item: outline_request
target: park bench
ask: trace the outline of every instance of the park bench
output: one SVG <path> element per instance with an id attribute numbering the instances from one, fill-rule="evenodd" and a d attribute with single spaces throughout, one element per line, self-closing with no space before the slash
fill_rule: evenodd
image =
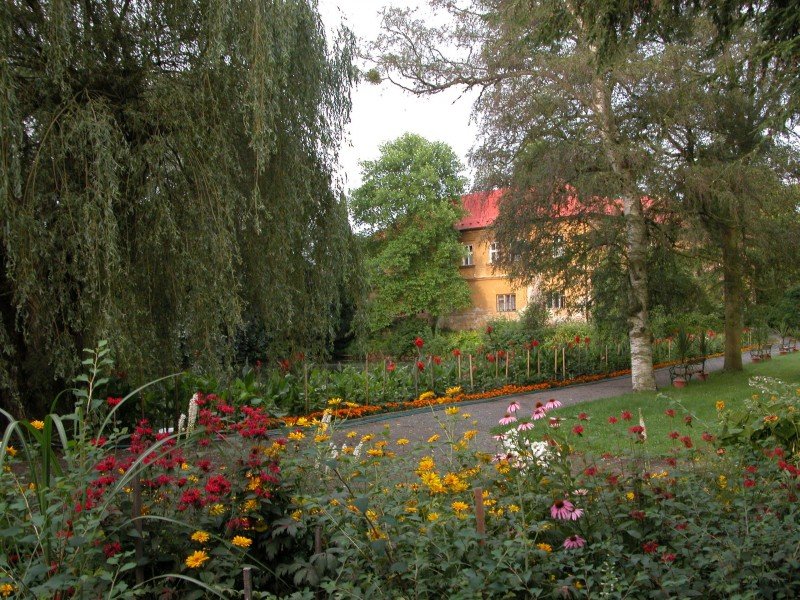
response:
<path id="1" fill-rule="evenodd" d="M 693 359 L 688 359 L 683 362 L 673 365 L 669 367 L 670 381 L 672 384 L 676 379 L 681 378 L 688 382 L 694 375 L 703 376 L 706 374 L 705 367 L 705 358 L 695 358 Z"/>

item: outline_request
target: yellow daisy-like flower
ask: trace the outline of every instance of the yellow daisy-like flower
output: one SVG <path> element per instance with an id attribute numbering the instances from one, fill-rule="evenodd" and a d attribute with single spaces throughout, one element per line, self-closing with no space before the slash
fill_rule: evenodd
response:
<path id="1" fill-rule="evenodd" d="M 195 475 L 191 475 L 187 478 L 190 482 L 194 483 L 198 483 L 199 481 L 199 477 Z"/>
<path id="2" fill-rule="evenodd" d="M 205 562 L 209 560 L 208 554 L 203 550 L 199 550 L 194 552 L 186 558 L 185 563 L 187 567 L 192 568 L 198 568 L 202 566 Z"/>
<path id="3" fill-rule="evenodd" d="M 540 543 L 536 544 L 537 549 L 541 550 L 547 553 L 553 552 L 552 551 L 552 547 L 550 544 L 544 543 Z"/>
<path id="4" fill-rule="evenodd" d="M 326 434 L 316 434 L 314 440 L 317 443 L 321 443 L 329 440 L 330 439 L 330 435 Z"/>
<path id="5" fill-rule="evenodd" d="M 717 479 L 717 483 L 720 489 L 726 489 L 727 487 L 727 477 L 724 475 L 719 475 Z"/>
<path id="6" fill-rule="evenodd" d="M 463 512 L 468 510 L 469 509 L 469 505 L 464 502 L 460 501 L 456 501 L 451 504 L 452 509 L 457 512 Z"/>
<path id="7" fill-rule="evenodd" d="M 298 510 L 293 511 L 291 514 L 291 518 L 296 521 L 300 521 L 302 517 L 302 511 L 298 509 Z"/>
<path id="8" fill-rule="evenodd" d="M 725 406 L 725 402 L 721 400 L 718 400 L 715 405 L 718 412 L 724 410 Z"/>
<path id="9" fill-rule="evenodd" d="M 181 464 L 181 470 L 186 471 L 190 469 L 190 465 L 188 463 L 184 462 L 182 463 Z"/>
<path id="10" fill-rule="evenodd" d="M 7 446 L 6 449 L 6 453 L 13 457 L 17 455 L 18 451 L 12 446 Z"/>
<path id="11" fill-rule="evenodd" d="M 419 396 L 419 400 L 423 401 L 428 400 L 430 400 L 436 397 L 435 393 L 432 391 L 426 391 Z"/>
<path id="12" fill-rule="evenodd" d="M 252 539 L 242 536 L 237 535 L 232 539 L 231 543 L 235 546 L 243 548 L 249 548 L 252 544 Z"/>
<path id="13" fill-rule="evenodd" d="M 455 415 L 459 413 L 460 411 L 459 407 L 452 406 L 445 409 L 445 413 L 448 415 Z"/>
<path id="14" fill-rule="evenodd" d="M 38 430 L 42 430 L 44 427 L 44 422 L 40 420 L 35 420 L 30 422 L 30 425 L 34 428 Z"/>
<path id="15" fill-rule="evenodd" d="M 457 493 L 459 492 L 466 491 L 469 487 L 467 483 L 456 474 L 452 473 L 447 473 L 443 479 L 443 484 L 453 492 Z"/>
<path id="16" fill-rule="evenodd" d="M 0 586 L 0 596 L 5 597 L 3 598 L 9 597 L 14 594 L 16 590 L 15 586 L 9 583 L 5 583 Z"/>
<path id="17" fill-rule="evenodd" d="M 374 436 L 371 434 L 367 434 L 363 436 L 362 436 L 360 441 L 363 443 L 367 443 L 372 440 Z"/>
<path id="18" fill-rule="evenodd" d="M 429 443 L 434 443 L 439 440 L 440 437 L 439 434 L 435 434 L 431 436 L 430 436 L 427 441 Z"/>
<path id="19" fill-rule="evenodd" d="M 457 395 L 457 394 L 461 393 L 462 389 L 460 386 L 453 386 L 455 387 L 450 387 L 446 389 L 446 394 L 449 396 Z"/>
<path id="20" fill-rule="evenodd" d="M 300 431 L 292 431 L 287 436 L 289 440 L 295 441 L 299 441 L 305 438 L 305 434 Z"/>
<path id="21" fill-rule="evenodd" d="M 633 501 L 635 498 L 635 493 L 631 491 L 628 491 L 625 496 L 628 501 Z"/>
<path id="22" fill-rule="evenodd" d="M 191 535 L 191 540 L 197 542 L 202 543 L 206 543 L 211 537 L 209 533 L 201 530 L 198 530 Z"/>
<path id="23" fill-rule="evenodd" d="M 336 397 L 337 398 L 332 398 L 327 401 L 328 406 L 335 406 L 340 404 L 344 401 L 340 398 Z"/>
<path id="24" fill-rule="evenodd" d="M 304 417 L 299 417 L 296 422 L 296 425 L 300 427 L 307 427 L 311 425 L 311 423 L 308 418 Z"/>
<path id="25" fill-rule="evenodd" d="M 255 499 L 252 499 L 245 501 L 242 506 L 243 510 L 246 512 L 250 512 L 255 511 L 258 507 L 258 503 Z"/>
<path id="26" fill-rule="evenodd" d="M 209 509 L 209 513 L 213 516 L 218 516 L 222 515 L 225 511 L 224 505 L 220 503 L 212 504 Z"/>
<path id="27" fill-rule="evenodd" d="M 377 456 L 379 457 L 384 455 L 384 451 L 382 449 L 378 448 L 371 448 L 367 450 L 366 454 L 370 456 Z"/>
<path id="28" fill-rule="evenodd" d="M 511 505 L 508 505 L 507 509 L 509 513 L 516 513 L 520 511 L 520 507 L 518 505 L 514 504 L 509 504 Z"/>
<path id="29" fill-rule="evenodd" d="M 409 444 L 409 440 L 405 438 L 401 438 L 396 441 L 397 446 L 398 445 L 403 446 Z"/>
<path id="30" fill-rule="evenodd" d="M 418 472 L 431 471 L 435 469 L 435 463 L 432 457 L 428 456 L 424 456 L 426 457 L 421 458 L 418 465 Z"/>
<path id="31" fill-rule="evenodd" d="M 357 434 L 355 431 L 351 431 L 346 434 L 347 439 L 348 438 L 354 438 L 358 435 Z"/>
<path id="32" fill-rule="evenodd" d="M 427 516 L 427 520 L 431 522 L 433 522 L 437 521 L 440 517 L 439 513 L 433 512 Z"/>
<path id="33" fill-rule="evenodd" d="M 475 438 L 477 436 L 478 432 L 477 430 L 468 430 L 464 432 L 463 437 L 464 440 L 471 440 Z"/>

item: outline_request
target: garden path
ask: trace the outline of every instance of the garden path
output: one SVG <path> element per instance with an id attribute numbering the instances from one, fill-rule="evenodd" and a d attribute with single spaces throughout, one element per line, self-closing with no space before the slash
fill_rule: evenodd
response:
<path id="1" fill-rule="evenodd" d="M 504 413 L 511 400 L 519 401 L 523 413 L 530 413 L 537 401 L 544 402 L 551 398 L 557 399 L 565 406 L 626 394 L 632 391 L 630 375 L 595 382 L 494 399 L 458 403 L 463 412 L 472 416 L 461 421 L 455 435 L 460 436 L 465 430 L 476 429 L 478 433 L 473 443 L 475 449 L 486 452 L 496 452 L 498 443 L 493 440 L 490 433 Z M 411 441 L 410 447 L 416 442 L 422 442 L 436 434 L 444 434 L 438 422 L 446 418 L 444 411 L 446 404 L 408 413 L 393 413 L 360 419 L 344 425 L 345 431 L 356 431 L 359 435 L 370 434 L 381 435 L 389 428 L 389 440 L 405 438 Z M 657 389 L 668 389 L 670 385 L 668 368 L 656 370 Z M 722 370 L 723 358 L 717 357 L 706 361 L 706 370 L 710 372 Z M 749 353 L 743 353 L 744 364 L 751 362 Z"/>

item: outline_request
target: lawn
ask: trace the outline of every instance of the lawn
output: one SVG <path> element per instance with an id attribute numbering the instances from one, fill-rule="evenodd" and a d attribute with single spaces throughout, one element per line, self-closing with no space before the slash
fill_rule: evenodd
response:
<path id="1" fill-rule="evenodd" d="M 684 389 L 673 388 L 657 392 L 638 392 L 588 402 L 552 411 L 551 415 L 566 418 L 563 427 L 570 429 L 579 424 L 585 428 L 581 436 L 570 434 L 575 451 L 592 454 L 609 452 L 615 454 L 631 450 L 651 455 L 663 454 L 683 442 L 669 438 L 670 432 L 677 431 L 681 437 L 689 435 L 695 447 L 701 448 L 709 446 L 702 438 L 704 431 L 716 436 L 720 428 L 716 403 L 723 400 L 727 409 L 740 407 L 753 393 L 748 380 L 754 376 L 766 376 L 800 384 L 800 353 L 776 357 L 763 363 L 746 365 L 743 373 L 712 373 L 706 382 L 693 382 Z M 635 436 L 628 431 L 631 426 L 638 425 L 640 408 L 647 428 L 647 441 L 643 444 L 634 444 Z M 621 419 L 622 411 L 629 411 L 632 415 L 630 422 Z M 589 421 L 577 420 L 581 412 L 589 416 Z M 675 417 L 666 416 L 665 411 L 671 408 L 675 410 Z M 687 425 L 684 419 L 689 414 L 692 418 L 692 425 Z M 620 420 L 613 425 L 608 420 L 612 416 Z"/>

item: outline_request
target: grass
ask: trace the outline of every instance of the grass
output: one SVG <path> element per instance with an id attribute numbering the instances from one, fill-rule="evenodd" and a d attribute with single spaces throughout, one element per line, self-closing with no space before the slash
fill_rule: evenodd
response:
<path id="1" fill-rule="evenodd" d="M 755 375 L 774 377 L 800 386 L 800 352 L 783 356 L 775 356 L 772 360 L 757 364 L 746 365 L 744 371 L 739 373 L 716 372 L 711 374 L 706 382 L 693 382 L 683 389 L 673 388 L 658 392 L 638 392 L 587 402 L 553 411 L 551 415 L 566 418 L 562 426 L 571 430 L 577 423 L 584 427 L 583 436 L 568 434 L 576 452 L 591 454 L 613 453 L 617 454 L 632 450 L 647 455 L 663 455 L 682 442 L 668 438 L 670 432 L 677 431 L 683 436 L 689 435 L 696 448 L 710 447 L 702 438 L 704 431 L 716 435 L 720 428 L 716 402 L 722 400 L 728 408 L 740 407 L 753 393 L 748 382 Z M 639 408 L 645 421 L 648 439 L 644 444 L 634 444 L 634 436 L 627 429 L 639 423 Z M 623 410 L 633 414 L 632 421 L 623 421 L 620 417 Z M 587 421 L 578 421 L 579 413 L 585 413 L 591 418 Z M 684 421 L 685 415 L 691 415 L 693 423 L 689 427 Z M 675 410 L 676 417 L 666 416 L 665 411 L 671 408 Z M 613 415 L 620 420 L 615 424 L 609 424 L 608 420 Z"/>

